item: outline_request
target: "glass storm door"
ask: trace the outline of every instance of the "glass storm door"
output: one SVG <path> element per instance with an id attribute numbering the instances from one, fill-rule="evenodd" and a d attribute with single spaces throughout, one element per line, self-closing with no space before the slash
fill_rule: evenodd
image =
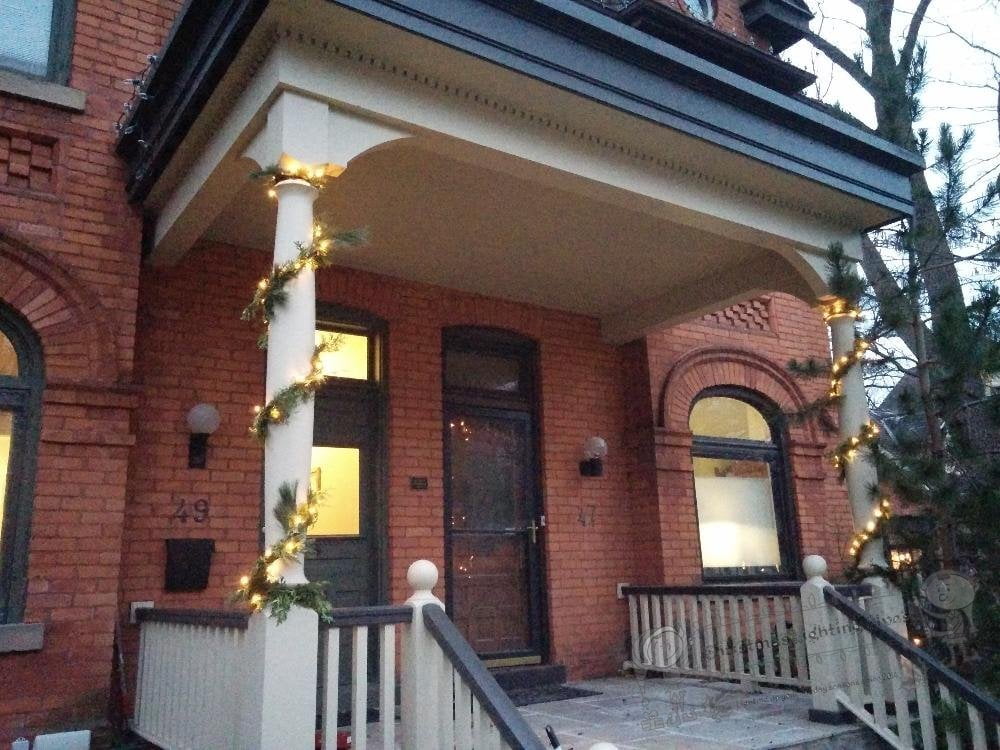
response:
<path id="1" fill-rule="evenodd" d="M 535 487 L 532 426 L 530 413 L 472 406 L 452 406 L 445 413 L 446 530 L 448 565 L 448 608 L 461 632 L 480 655 L 499 664 L 523 664 L 540 662 L 540 633 L 539 520 Z"/>

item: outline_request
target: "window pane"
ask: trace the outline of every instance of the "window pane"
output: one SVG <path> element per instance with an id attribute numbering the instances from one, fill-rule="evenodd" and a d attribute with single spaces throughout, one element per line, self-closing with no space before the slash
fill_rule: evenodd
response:
<path id="1" fill-rule="evenodd" d="M 48 64 L 54 0 L 0 0 L 0 67 L 8 68 L 31 75 L 44 76 L 48 73 Z"/>
<path id="2" fill-rule="evenodd" d="M 362 335 L 339 332 L 317 330 L 315 334 L 315 341 L 317 345 L 325 342 L 333 342 L 336 350 L 323 353 L 320 358 L 322 369 L 327 376 L 334 377 L 367 380 L 369 376 L 369 337 Z"/>
<path id="3" fill-rule="evenodd" d="M 13 416 L 10 412 L 0 411 L 0 542 L 3 537 L 3 522 L 6 493 L 11 459 Z"/>
<path id="4" fill-rule="evenodd" d="M 12 344 L 7 337 L 0 333 L 0 375 L 15 376 L 19 374 L 17 355 Z"/>
<path id="5" fill-rule="evenodd" d="M 311 486 L 313 490 L 322 493 L 320 500 L 320 512 L 316 523 L 310 530 L 310 536 L 356 536 L 360 534 L 360 449 L 322 446 L 312 448 Z"/>
<path id="6" fill-rule="evenodd" d="M 692 433 L 699 436 L 744 439 L 759 441 L 772 441 L 769 425 L 759 411 L 744 401 L 726 397 L 707 397 L 696 402 L 691 412 L 689 424 Z"/>
<path id="7" fill-rule="evenodd" d="M 461 388 L 508 393 L 518 393 L 521 389 L 521 370 L 520 361 L 517 357 L 473 352 L 449 351 L 445 355 L 445 381 L 448 386 Z"/>
<path id="8" fill-rule="evenodd" d="M 769 463 L 759 461 L 694 457 L 693 462 L 701 549 L 704 568 L 727 573 L 747 573 L 774 572 L 780 569 L 781 564 L 770 469 Z"/>

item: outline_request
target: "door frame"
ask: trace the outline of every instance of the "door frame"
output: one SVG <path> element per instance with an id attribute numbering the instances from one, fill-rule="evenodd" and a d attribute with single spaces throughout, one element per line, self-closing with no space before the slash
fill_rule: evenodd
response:
<path id="1" fill-rule="evenodd" d="M 534 340 L 501 328 L 473 326 L 452 326 L 442 329 L 441 365 L 442 389 L 442 420 L 441 425 L 443 468 L 443 538 L 445 573 L 445 604 L 448 611 L 453 612 L 452 540 L 448 522 L 452 506 L 449 480 L 451 458 L 448 443 L 448 427 L 453 408 L 471 410 L 487 416 L 521 415 L 528 420 L 528 455 L 526 463 L 527 485 L 534 500 L 534 521 L 545 514 L 541 452 L 541 414 L 538 346 Z M 449 350 L 513 356 L 519 359 L 526 386 L 521 394 L 506 394 L 453 387 L 449 388 L 446 377 L 446 355 Z M 530 651 L 482 656 L 489 666 L 510 666 L 548 662 L 550 645 L 545 546 L 545 528 L 541 528 L 542 537 L 534 546 L 534 555 L 529 557 L 529 582 L 532 635 L 536 648 Z"/>
<path id="2" fill-rule="evenodd" d="M 316 398 L 321 397 L 322 390 L 336 389 L 342 396 L 373 399 L 376 423 L 373 444 L 372 517 L 376 570 L 375 575 L 376 587 L 375 596 L 377 604 L 388 604 L 390 594 L 388 544 L 388 499 L 389 495 L 388 446 L 389 385 L 388 380 L 388 323 L 383 319 L 366 311 L 327 302 L 317 302 L 316 329 L 368 335 L 369 339 L 368 365 L 370 376 L 367 382 L 344 378 L 329 378 Z"/>

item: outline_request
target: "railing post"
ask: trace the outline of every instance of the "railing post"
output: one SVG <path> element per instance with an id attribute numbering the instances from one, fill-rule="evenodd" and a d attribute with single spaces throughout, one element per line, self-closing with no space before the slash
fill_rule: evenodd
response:
<path id="1" fill-rule="evenodd" d="M 405 630 L 401 682 L 401 724 L 402 746 L 411 750 L 432 750 L 438 747 L 438 734 L 439 728 L 437 698 L 440 692 L 437 682 L 439 672 L 437 663 L 439 650 L 436 643 L 424 624 L 422 611 L 424 606 L 437 606 L 444 609 L 444 604 L 431 592 L 438 580 L 438 571 L 436 566 L 428 560 L 418 560 L 411 564 L 407 572 L 407 580 L 413 592 L 406 603 L 413 608 L 412 621 Z"/>
<path id="2" fill-rule="evenodd" d="M 810 555 L 803 560 L 803 569 L 807 579 L 800 591 L 806 649 L 811 684 L 812 704 L 809 714 L 810 720 L 826 723 L 841 723 L 850 719 L 837 700 L 837 691 L 843 689 L 845 670 L 842 660 L 845 656 L 843 640 L 836 619 L 831 623 L 829 608 L 824 597 L 824 589 L 830 585 L 824 577 L 827 572 L 827 563 L 820 555 Z"/>

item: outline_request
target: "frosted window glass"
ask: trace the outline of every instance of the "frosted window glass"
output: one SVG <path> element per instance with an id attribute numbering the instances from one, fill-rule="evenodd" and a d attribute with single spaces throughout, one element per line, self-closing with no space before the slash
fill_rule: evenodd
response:
<path id="1" fill-rule="evenodd" d="M 331 377 L 365 380 L 369 379 L 369 340 L 367 336 L 347 333 L 317 330 L 315 334 L 315 341 L 317 345 L 321 343 L 331 343 L 336 349 L 321 354 L 320 363 L 324 374 Z"/>
<path id="2" fill-rule="evenodd" d="M 0 0 L 0 66 L 31 75 L 46 77 L 48 71 L 54 0 Z"/>
<path id="3" fill-rule="evenodd" d="M 17 355 L 10 340 L 2 333 L 0 333 L 0 375 L 5 376 L 18 376 L 19 372 L 19 368 Z"/>
<path id="4" fill-rule="evenodd" d="M 772 441 L 770 428 L 761 413 L 748 403 L 737 399 L 725 397 L 705 397 L 696 402 L 690 414 L 689 425 L 692 433 L 697 436 L 742 439 L 761 441 Z"/>
<path id="5" fill-rule="evenodd" d="M 0 412 L 0 542 L 3 537 L 3 524 L 4 510 L 11 452 L 13 419 L 11 412 Z"/>
<path id="6" fill-rule="evenodd" d="M 695 485 L 703 568 L 780 568 L 781 563 L 769 464 L 757 461 L 703 458 L 695 457 L 694 462 Z"/>
<path id="7" fill-rule="evenodd" d="M 311 486 L 313 490 L 321 493 L 318 520 L 309 533 L 314 536 L 356 536 L 360 534 L 360 450 L 356 448 L 328 447 L 324 446 L 312 448 Z"/>

